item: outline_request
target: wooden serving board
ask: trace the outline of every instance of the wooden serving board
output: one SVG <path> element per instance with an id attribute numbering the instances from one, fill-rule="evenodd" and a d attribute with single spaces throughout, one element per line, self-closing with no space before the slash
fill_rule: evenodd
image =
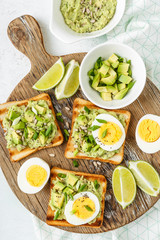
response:
<path id="1" fill-rule="evenodd" d="M 17 174 L 20 167 L 28 158 L 37 156 L 45 160 L 50 166 L 50 167 L 55 166 L 71 170 L 75 170 L 93 173 L 102 174 L 107 178 L 108 186 L 105 201 L 104 223 L 102 227 L 98 229 L 81 227 L 67 228 L 60 227 L 61 229 L 78 233 L 97 233 L 104 232 L 115 229 L 133 221 L 150 209 L 157 201 L 160 197 L 152 197 L 144 193 L 139 189 L 137 190 L 137 194 L 134 202 L 124 210 L 121 207 L 116 201 L 113 195 L 111 182 L 112 172 L 116 166 L 108 163 L 102 163 L 98 168 L 95 161 L 79 160 L 79 165 L 78 169 L 73 166 L 72 161 L 65 158 L 64 153 L 66 143 L 64 142 L 61 146 L 49 149 L 45 149 L 35 153 L 21 161 L 14 163 L 10 162 L 8 151 L 6 148 L 6 142 L 3 136 L 3 131 L 1 127 L 0 132 L 0 163 L 4 174 L 11 188 L 17 197 L 28 210 L 43 221 L 45 221 L 49 197 L 49 182 L 42 191 L 34 195 L 28 195 L 20 191 L 17 184 Z M 45 50 L 41 31 L 39 25 L 33 17 L 29 16 L 22 16 L 12 21 L 8 27 L 8 36 L 15 47 L 29 58 L 31 62 L 31 70 L 21 81 L 12 92 L 7 101 L 21 100 L 32 97 L 41 93 L 32 89 L 32 85 L 57 61 L 59 57 L 49 55 Z M 123 165 L 127 165 L 128 160 L 132 160 L 141 159 L 150 162 L 160 173 L 160 152 L 151 155 L 143 153 L 136 144 L 135 137 L 135 129 L 139 119 L 145 114 L 149 113 L 160 115 L 160 92 L 151 81 L 147 80 L 147 82 L 144 90 L 140 97 L 132 104 L 125 108 L 130 111 L 132 115 L 126 141 Z M 54 94 L 54 89 L 47 92 L 50 94 L 55 110 L 62 113 L 64 120 L 64 124 L 60 123 L 60 129 L 67 128 L 66 123 L 71 124 L 72 111 L 66 111 L 66 106 L 72 110 L 72 105 L 75 98 L 78 97 L 85 98 L 80 89 L 72 98 L 57 101 Z M 74 59 L 80 63 L 85 55 L 85 53 L 78 53 L 62 56 L 64 63 L 66 63 L 72 59 Z M 50 153 L 55 153 L 55 157 L 49 157 Z"/>

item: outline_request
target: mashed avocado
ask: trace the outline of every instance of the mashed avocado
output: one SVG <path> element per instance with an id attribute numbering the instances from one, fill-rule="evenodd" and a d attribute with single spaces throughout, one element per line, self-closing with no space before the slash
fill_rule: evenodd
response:
<path id="1" fill-rule="evenodd" d="M 7 113 L 3 121 L 3 125 L 6 131 L 5 136 L 7 143 L 7 148 L 15 147 L 19 151 L 27 147 L 31 148 L 31 149 L 45 146 L 51 143 L 57 132 L 57 128 L 55 124 L 54 117 L 51 110 L 48 106 L 47 102 L 44 100 L 40 100 L 38 101 L 28 101 L 28 105 L 24 105 L 20 106 L 14 105 L 9 108 Z"/>
<path id="2" fill-rule="evenodd" d="M 123 114 L 117 114 L 114 112 L 110 112 L 103 109 L 89 109 L 90 113 L 86 112 L 84 108 L 83 107 L 80 111 L 78 116 L 75 121 L 73 128 L 72 138 L 73 138 L 75 149 L 76 149 L 74 153 L 75 155 L 79 152 L 82 152 L 86 155 L 94 158 L 99 157 L 105 159 L 111 158 L 111 157 L 120 152 L 120 149 L 113 151 L 107 151 L 103 149 L 98 145 L 96 143 L 93 137 L 92 132 L 92 131 L 88 129 L 90 128 L 97 115 L 104 113 L 106 113 L 110 114 L 115 117 L 122 123 L 123 127 L 125 127 L 126 126 L 125 117 Z"/>
<path id="3" fill-rule="evenodd" d="M 87 33 L 103 29 L 109 22 L 113 17 L 116 9 L 117 1 L 115 0 L 65 0 L 61 0 L 61 4 L 60 9 L 66 23 L 73 31 L 80 33 Z"/>
<path id="4" fill-rule="evenodd" d="M 81 177 L 73 174 L 68 173 L 66 176 L 66 174 L 62 174 L 63 177 L 58 177 L 52 182 L 54 186 L 51 193 L 51 199 L 49 203 L 50 206 L 53 211 L 59 211 L 58 220 L 66 219 L 64 214 L 65 206 L 69 199 L 73 199 L 71 198 L 76 194 L 80 192 L 87 191 L 91 192 L 96 195 L 99 200 L 101 206 L 102 196 L 102 191 L 103 191 L 102 187 L 96 180 L 94 181 L 90 181 L 85 178 L 82 175 Z M 90 224 L 96 221 L 96 218 L 99 217 L 101 213 L 101 210 L 94 220 L 90 222 Z"/>

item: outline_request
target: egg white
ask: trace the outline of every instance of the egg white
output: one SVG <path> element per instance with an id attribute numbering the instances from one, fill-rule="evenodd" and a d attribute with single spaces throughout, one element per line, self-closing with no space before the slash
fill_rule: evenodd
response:
<path id="1" fill-rule="evenodd" d="M 92 134 L 97 144 L 100 145 L 101 148 L 107 151 L 113 151 L 119 149 L 121 147 L 125 140 L 126 134 L 125 135 L 125 130 L 123 126 L 119 120 L 113 116 L 109 114 L 99 114 L 95 119 L 94 122 L 93 120 L 92 126 L 96 125 L 101 126 L 105 123 L 99 123 L 96 119 L 100 119 L 105 120 L 108 122 L 112 122 L 118 125 L 120 128 L 122 132 L 122 135 L 119 141 L 112 145 L 106 145 L 101 142 L 98 137 L 98 135 L 99 129 L 98 129 L 94 131 L 92 131 Z"/>
<path id="2" fill-rule="evenodd" d="M 136 130 L 135 137 L 136 135 L 136 141 L 139 148 L 144 152 L 150 154 L 154 153 L 160 150 L 160 137 L 157 141 L 153 142 L 147 142 L 142 139 L 141 138 L 138 133 L 138 129 L 140 124 L 144 119 L 148 119 L 156 121 L 160 126 L 160 116 L 155 115 L 151 114 L 147 114 L 143 116 L 139 121 L 137 125 Z"/>
<path id="3" fill-rule="evenodd" d="M 97 196 L 90 192 L 86 191 L 87 192 L 81 192 L 73 196 L 73 200 L 70 199 L 66 205 L 64 213 L 67 221 L 68 222 L 73 225 L 82 225 L 88 223 L 94 219 L 98 214 L 100 210 L 100 204 L 98 199 Z M 75 200 L 86 195 L 86 193 L 88 197 L 94 202 L 95 206 L 95 211 L 93 215 L 87 219 L 81 219 L 76 216 L 76 215 L 71 213 L 73 206 L 73 202 L 74 204 Z"/>
<path id="4" fill-rule="evenodd" d="M 37 157 L 33 157 L 35 158 L 31 158 L 24 163 L 20 168 L 17 177 L 17 182 L 20 189 L 22 191 L 25 193 L 30 194 L 34 194 L 38 192 L 44 187 L 48 180 L 50 176 L 50 168 L 48 164 L 43 160 Z M 38 165 L 44 168 L 47 172 L 47 177 L 45 181 L 42 186 L 38 187 L 31 186 L 28 182 L 26 178 L 26 172 L 29 167 L 33 165 Z"/>

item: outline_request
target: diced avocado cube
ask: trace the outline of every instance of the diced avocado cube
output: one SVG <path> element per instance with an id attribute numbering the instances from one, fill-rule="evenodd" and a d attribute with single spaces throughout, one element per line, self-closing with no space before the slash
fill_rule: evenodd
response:
<path id="1" fill-rule="evenodd" d="M 124 83 L 119 83 L 118 86 L 118 90 L 121 91 L 121 90 L 126 88 L 126 84 Z"/>
<path id="2" fill-rule="evenodd" d="M 46 112 L 46 108 L 41 106 L 37 104 L 35 107 L 38 112 L 40 115 L 44 115 Z"/>
<path id="3" fill-rule="evenodd" d="M 132 81 L 132 78 L 129 76 L 121 75 L 119 79 L 118 80 L 123 83 L 128 84 Z"/>
<path id="4" fill-rule="evenodd" d="M 98 75 L 94 76 L 92 84 L 92 87 L 95 88 L 98 86 L 100 79 L 100 74 L 96 74 Z"/>
<path id="5" fill-rule="evenodd" d="M 63 191 L 63 193 L 67 193 L 68 195 L 73 193 L 74 192 L 70 187 L 66 187 Z"/>
<path id="6" fill-rule="evenodd" d="M 80 115 L 79 117 L 78 115 L 77 122 L 81 125 L 85 125 L 89 122 L 88 121 L 85 115 Z"/>
<path id="7" fill-rule="evenodd" d="M 31 139 L 33 136 L 35 132 L 35 130 L 33 128 L 29 127 L 27 127 L 28 137 L 29 138 Z"/>
<path id="8" fill-rule="evenodd" d="M 109 74 L 110 75 L 115 77 L 116 78 L 117 77 L 117 73 L 110 67 L 108 72 Z"/>
<path id="9" fill-rule="evenodd" d="M 118 84 L 116 83 L 113 85 L 114 89 L 115 87 L 118 92 Z"/>
<path id="10" fill-rule="evenodd" d="M 110 67 L 110 62 L 107 60 L 103 61 L 104 64 Z"/>
<path id="11" fill-rule="evenodd" d="M 78 180 L 78 177 L 73 174 L 69 173 L 68 172 L 67 181 L 67 185 L 69 185 L 74 186 Z"/>
<path id="12" fill-rule="evenodd" d="M 45 144 L 46 140 L 45 133 L 41 132 L 39 134 L 39 139 L 42 145 Z"/>
<path id="13" fill-rule="evenodd" d="M 111 93 L 101 92 L 100 95 L 104 101 L 111 101 L 112 99 Z"/>
<path id="14" fill-rule="evenodd" d="M 108 92 L 108 91 L 107 87 L 109 86 L 101 86 L 103 87 L 98 87 L 95 89 L 99 92 Z"/>
<path id="15" fill-rule="evenodd" d="M 25 123 L 21 121 L 19 122 L 15 125 L 12 127 L 16 130 L 23 129 L 25 128 Z"/>
<path id="16" fill-rule="evenodd" d="M 12 121 L 21 115 L 20 114 L 20 113 L 14 111 L 10 111 L 9 115 L 9 119 Z"/>
<path id="17" fill-rule="evenodd" d="M 54 186 L 55 191 L 56 190 L 58 190 L 62 191 L 65 187 L 65 186 L 62 182 L 58 181 Z"/>
<path id="18" fill-rule="evenodd" d="M 64 200 L 65 196 L 64 198 L 64 194 L 60 194 L 53 192 L 52 195 L 52 200 L 51 198 L 52 202 L 52 203 L 55 207 L 60 209 L 62 207 Z"/>
<path id="19" fill-rule="evenodd" d="M 20 134 L 19 136 L 14 130 L 12 133 L 12 139 L 15 144 L 17 144 L 17 145 L 22 143 L 21 138 Z"/>
<path id="20" fill-rule="evenodd" d="M 35 116 L 34 112 L 33 112 L 30 110 L 29 110 L 25 112 L 25 118 L 28 122 L 32 122 L 34 119 L 34 114 Z"/>
<path id="21" fill-rule="evenodd" d="M 130 65 L 127 63 L 120 63 L 118 67 L 117 72 L 125 75 L 128 75 L 128 70 Z"/>
<path id="22" fill-rule="evenodd" d="M 93 144 L 89 143 L 86 142 L 82 144 L 82 151 L 85 152 L 89 152 L 91 150 L 92 146 L 92 145 Z"/>
<path id="23" fill-rule="evenodd" d="M 114 96 L 115 101 L 116 100 L 119 100 L 123 98 L 124 98 L 124 97 L 127 93 L 129 89 L 128 88 L 124 88 L 126 89 L 123 89 Z"/>
<path id="24" fill-rule="evenodd" d="M 100 73 L 105 76 L 108 72 L 109 68 L 109 66 L 108 66 L 104 64 L 103 64 L 99 70 L 99 74 Z"/>
<path id="25" fill-rule="evenodd" d="M 119 91 L 113 86 L 106 86 L 107 92 L 115 94 Z"/>
<path id="26" fill-rule="evenodd" d="M 117 61 L 118 59 L 117 55 L 113 54 L 109 57 L 108 61 L 111 63 L 113 63 Z"/>
<path id="27" fill-rule="evenodd" d="M 117 68 L 119 65 L 119 61 L 117 61 L 113 63 L 110 65 L 114 68 Z"/>
<path id="28" fill-rule="evenodd" d="M 110 77 L 102 78 L 101 81 L 107 85 L 113 85 L 116 81 L 116 77 L 112 76 L 108 76 Z"/>

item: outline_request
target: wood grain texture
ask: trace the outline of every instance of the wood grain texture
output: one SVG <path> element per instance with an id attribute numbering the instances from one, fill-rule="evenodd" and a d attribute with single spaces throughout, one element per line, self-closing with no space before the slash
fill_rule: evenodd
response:
<path id="1" fill-rule="evenodd" d="M 96 166 L 95 161 L 78 160 L 80 164 L 78 169 L 74 167 L 71 160 L 67 160 L 64 156 L 64 152 L 66 145 L 65 141 L 61 146 L 49 149 L 45 149 L 33 154 L 32 157 L 40 157 L 43 159 L 52 167 L 54 166 L 70 170 L 86 172 L 99 174 L 103 174 L 107 179 L 108 185 L 105 200 L 104 222 L 101 228 L 97 229 L 80 227 L 70 228 L 58 227 L 60 228 L 69 231 L 80 233 L 97 233 L 104 232 L 115 229 L 135 220 L 143 214 L 155 204 L 160 197 L 152 197 L 144 193 L 139 188 L 134 202 L 124 210 L 121 207 L 115 200 L 112 190 L 111 182 L 112 172 L 116 166 L 106 163 Z M 9 24 L 8 31 L 8 35 L 13 45 L 30 59 L 31 63 L 31 71 L 21 81 L 12 92 L 7 101 L 22 100 L 39 94 L 39 92 L 31 88 L 34 83 L 57 61 L 58 57 L 52 56 L 47 53 L 44 48 L 42 35 L 39 25 L 33 17 L 29 16 L 23 16 L 16 19 Z M 157 170 L 160 174 L 160 152 L 153 154 L 145 154 L 137 147 L 135 139 L 135 129 L 139 119 L 145 114 L 149 113 L 160 115 L 160 92 L 151 81 L 147 80 L 144 90 L 139 98 L 132 104 L 124 109 L 131 111 L 131 120 L 126 140 L 123 165 L 127 165 L 129 160 L 143 159 L 151 163 Z M 19 162 L 13 163 L 10 161 L 8 152 L 6 148 L 6 143 L 3 136 L 3 131 L 1 127 L 0 132 L 0 163 L 4 174 L 11 188 L 17 197 L 28 210 L 43 221 L 46 220 L 47 207 L 49 198 L 49 182 L 42 191 L 34 195 L 28 195 L 21 192 L 17 184 L 17 174 L 20 167 L 29 157 L 27 157 Z M 64 124 L 60 124 L 61 129 L 67 128 L 66 122 L 71 123 L 72 111 L 67 111 L 65 107 L 69 107 L 72 110 L 72 105 L 75 98 L 78 97 L 85 98 L 80 89 L 72 98 L 57 101 L 54 94 L 54 90 L 47 91 L 51 97 L 53 105 L 56 111 L 62 112 L 64 120 Z M 74 58 L 80 63 L 85 55 L 85 53 L 76 53 L 62 56 L 64 63 L 65 63 Z M 50 158 L 49 154 L 55 152 L 55 157 Z"/>

